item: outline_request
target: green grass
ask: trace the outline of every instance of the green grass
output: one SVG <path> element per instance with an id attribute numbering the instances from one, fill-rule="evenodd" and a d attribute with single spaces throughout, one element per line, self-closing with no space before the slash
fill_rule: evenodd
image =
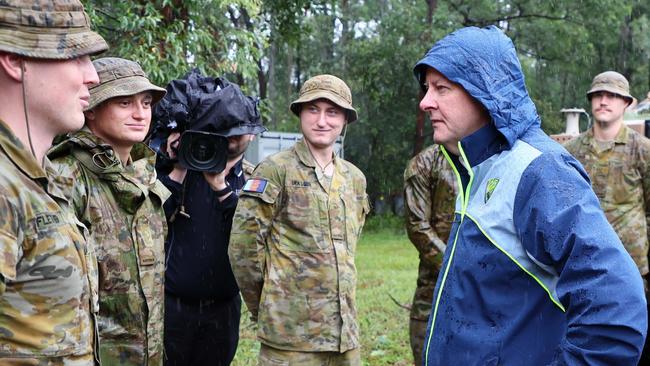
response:
<path id="1" fill-rule="evenodd" d="M 417 272 L 417 252 L 399 226 L 399 221 L 391 220 L 389 225 L 381 225 L 387 223 L 385 218 L 371 218 L 358 246 L 356 262 L 358 273 L 358 281 L 356 294 L 362 344 L 362 364 L 370 366 L 402 366 L 413 365 L 408 335 L 409 315 L 408 310 L 397 305 L 390 297 L 395 298 L 400 304 L 410 305 L 415 287 Z M 249 321 L 247 312 L 243 312 L 239 347 L 232 366 L 253 366 L 257 364 L 257 356 L 260 344 L 256 341 L 254 325 Z"/>

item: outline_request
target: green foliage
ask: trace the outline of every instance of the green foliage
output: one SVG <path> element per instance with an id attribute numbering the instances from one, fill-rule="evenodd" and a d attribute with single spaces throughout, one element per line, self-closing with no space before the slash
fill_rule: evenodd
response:
<path id="1" fill-rule="evenodd" d="M 253 22 L 259 14 L 261 3 L 256 0 L 224 1 L 196 0 L 190 1 L 168 0 L 136 1 L 107 1 L 85 0 L 84 4 L 96 29 L 108 42 L 111 48 L 104 56 L 114 56 L 137 60 L 155 83 L 164 85 L 172 79 L 181 77 L 192 68 L 196 67 L 210 74 L 231 74 L 244 79 L 254 79 L 257 73 L 257 62 L 261 57 L 267 40 L 261 33 L 247 30 L 246 21 Z"/>
<path id="2" fill-rule="evenodd" d="M 306 79 L 317 74 L 330 73 L 342 77 L 352 89 L 354 106 L 359 110 L 359 121 L 349 126 L 345 142 L 345 156 L 366 174 L 369 194 L 374 198 L 396 194 L 402 190 L 402 172 L 413 151 L 419 99 L 419 89 L 411 68 L 434 42 L 450 32 L 463 26 L 496 24 L 512 38 L 519 53 L 529 92 L 542 119 L 542 127 L 550 134 L 565 129 L 560 109 L 576 107 L 591 111 L 584 95 L 594 75 L 606 70 L 617 70 L 629 78 L 633 95 L 643 99 L 650 89 L 650 4 L 647 0 L 616 1 L 612 0 L 549 1 L 527 0 L 440 0 L 432 2 L 419 0 L 233 0 L 143 0 L 129 1 L 107 0 L 82 0 L 96 28 L 107 40 L 112 48 L 105 54 L 139 61 L 155 83 L 162 85 L 196 67 L 211 75 L 225 75 L 248 93 L 262 96 L 261 112 L 267 127 L 275 131 L 297 132 L 300 124 L 287 108 Z M 401 302 L 409 302 L 415 283 L 417 255 L 403 235 L 403 223 L 401 217 L 380 215 L 368 218 L 358 255 L 359 281 L 358 297 L 362 330 L 364 364 L 372 365 L 407 365 L 410 359 L 407 330 L 408 314 L 386 297 L 389 292 Z M 254 365 L 258 348 L 252 325 L 243 321 L 242 338 L 235 365 Z M 431 136 L 431 128 L 426 120 L 425 135 Z M 428 3 L 438 4 L 435 9 L 428 9 Z"/>
<path id="3" fill-rule="evenodd" d="M 372 31 L 368 30 L 362 36 L 355 38 L 351 41 L 347 50 L 349 83 L 353 91 L 355 103 L 359 108 L 360 118 L 358 122 L 350 126 L 348 141 L 346 145 L 346 157 L 366 171 L 377 173 L 367 175 L 369 191 L 373 197 L 383 193 L 387 194 L 401 190 L 403 171 L 413 149 L 419 90 L 417 83 L 411 71 L 416 60 L 420 58 L 423 52 L 420 40 L 423 31 L 417 19 L 418 14 L 423 14 L 424 3 L 420 1 L 388 1 L 384 3 L 391 10 L 379 9 L 380 17 L 366 19 L 366 25 L 374 24 Z"/>
<path id="4" fill-rule="evenodd" d="M 617 70 L 630 79 L 632 94 L 642 99 L 650 89 L 650 2 L 641 0 L 621 2 L 613 0 L 549 1 L 523 0 L 451 0 L 430 2 L 419 0 L 237 0 L 140 0 L 136 1 L 84 0 L 95 26 L 111 45 L 109 54 L 138 60 L 159 85 L 186 74 L 190 67 L 197 67 L 209 74 L 225 74 L 249 93 L 263 97 L 261 108 L 263 118 L 269 130 L 299 132 L 298 119 L 288 111 L 288 104 L 295 99 L 302 83 L 315 74 L 330 73 L 342 77 L 352 89 L 354 106 L 359 110 L 359 121 L 350 126 L 346 138 L 346 158 L 361 168 L 368 178 L 368 191 L 372 197 L 395 194 L 401 190 L 403 166 L 413 153 L 418 115 L 419 90 L 411 68 L 434 42 L 450 32 L 463 26 L 496 24 L 512 38 L 518 51 L 530 93 L 547 132 L 556 133 L 565 129 L 560 109 L 576 107 L 591 111 L 584 94 L 595 74 L 607 70 Z M 425 118 L 425 135 L 431 136 L 431 128 Z M 428 3 L 436 3 L 435 9 L 428 9 Z"/>
<path id="5" fill-rule="evenodd" d="M 395 215 L 391 213 L 386 213 L 379 215 L 372 215 L 367 218 L 363 229 L 365 233 L 372 233 L 374 234 L 382 232 L 389 232 L 395 234 L 405 234 L 405 221 L 404 217 Z"/>

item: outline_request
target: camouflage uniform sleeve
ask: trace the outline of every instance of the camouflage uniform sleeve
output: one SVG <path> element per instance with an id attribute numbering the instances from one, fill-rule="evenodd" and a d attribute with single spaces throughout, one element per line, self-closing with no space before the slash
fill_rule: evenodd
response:
<path id="1" fill-rule="evenodd" d="M 78 161 L 70 155 L 62 158 L 58 158 L 52 161 L 52 165 L 58 175 L 55 178 L 64 193 L 73 207 L 75 215 L 82 223 L 88 227 L 90 223 L 87 218 L 88 216 L 88 194 L 87 190 L 88 186 L 87 174 Z"/>
<path id="2" fill-rule="evenodd" d="M 404 188 L 406 228 L 409 239 L 417 249 L 422 259 L 430 263 L 432 263 L 438 254 L 444 252 L 446 245 L 439 237 L 432 226 L 432 193 L 434 189 L 432 175 L 432 165 L 422 158 L 422 155 L 417 155 L 408 164 L 404 174 Z"/>
<path id="3" fill-rule="evenodd" d="M 265 186 L 257 191 L 242 190 L 233 220 L 228 253 L 233 272 L 243 298 L 251 315 L 253 322 L 257 322 L 258 309 L 264 280 L 266 241 L 272 226 L 278 204 L 282 181 L 275 167 L 269 164 L 261 164 L 253 173 L 251 180 L 263 181 Z"/>
<path id="4" fill-rule="evenodd" d="M 0 194 L 0 286 L 0 294 L 4 293 L 6 287 L 5 284 L 7 279 L 12 280 L 16 280 L 16 268 L 22 255 L 22 249 L 19 243 L 23 241 L 17 237 L 21 235 L 18 225 L 18 216 L 15 209 L 6 196 Z"/>
<path id="5" fill-rule="evenodd" d="M 643 187 L 644 201 L 646 221 L 646 233 L 649 243 L 650 241 L 650 142 L 641 136 L 642 142 L 640 150 L 640 156 L 638 160 L 640 166 L 639 171 L 642 176 L 642 183 Z"/>

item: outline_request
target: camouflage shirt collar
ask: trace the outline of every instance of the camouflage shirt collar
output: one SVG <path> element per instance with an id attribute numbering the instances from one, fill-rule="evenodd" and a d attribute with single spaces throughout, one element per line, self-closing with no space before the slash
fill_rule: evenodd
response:
<path id="1" fill-rule="evenodd" d="M 124 167 L 111 146 L 106 143 L 99 137 L 94 135 L 86 126 L 79 131 L 71 135 L 72 138 L 82 138 L 79 142 L 83 143 L 87 141 L 102 147 L 107 150 L 110 151 L 117 163 L 115 167 L 106 171 L 107 174 L 111 174 L 120 173 L 125 175 L 139 183 L 147 186 L 151 186 L 156 182 L 155 165 L 155 161 L 156 157 L 155 152 L 143 143 L 136 143 L 131 150 L 129 158 L 129 164 Z M 91 148 L 91 144 L 82 144 L 81 147 L 85 149 Z"/>
<path id="2" fill-rule="evenodd" d="M 613 140 L 615 144 L 625 144 L 629 141 L 629 137 L 630 129 L 628 126 L 623 123 L 620 128 Z M 586 132 L 586 137 L 589 137 L 583 140 L 583 143 L 588 144 L 591 139 L 592 141 L 595 137 L 594 132 L 594 128 L 592 125 Z"/>
<path id="3" fill-rule="evenodd" d="M 19 169 L 32 179 L 46 179 L 47 177 L 45 169 L 40 166 L 32 154 L 27 150 L 23 144 L 4 121 L 0 120 L 0 147 Z M 47 157 L 44 157 L 44 162 L 48 160 Z"/>
<path id="4" fill-rule="evenodd" d="M 294 149 L 300 161 L 307 166 L 314 168 L 316 167 L 316 162 L 309 149 L 303 137 L 294 145 Z M 343 171 L 347 171 L 347 169 L 344 165 L 340 164 L 339 159 L 336 154 L 333 153 L 333 159 L 332 163 L 336 169 L 340 169 Z"/>
<path id="5" fill-rule="evenodd" d="M 148 187 L 153 186 L 156 182 L 157 177 L 155 169 L 155 164 L 156 156 L 155 152 L 144 143 L 138 143 L 133 146 L 130 155 L 131 163 L 125 169 L 129 176 L 138 182 Z"/>
<path id="6" fill-rule="evenodd" d="M 316 164 L 312 156 L 306 143 L 302 137 L 294 146 L 294 149 L 300 161 L 305 165 L 309 167 L 316 167 Z"/>
<path id="7" fill-rule="evenodd" d="M 70 135 L 68 141 L 74 139 L 74 143 L 78 145 L 81 149 L 89 153 L 98 146 L 106 151 L 111 151 L 106 155 L 117 160 L 115 164 L 100 172 L 94 172 L 107 183 L 117 199 L 119 207 L 132 215 L 141 207 L 144 199 L 152 194 L 156 196 L 163 202 L 169 197 L 170 193 L 157 179 L 155 168 L 156 153 L 143 143 L 136 143 L 130 153 L 130 164 L 124 167 L 110 145 L 106 144 L 102 139 L 95 135 L 87 127 Z"/>
<path id="8" fill-rule="evenodd" d="M 155 161 L 156 157 L 155 152 L 144 143 L 137 143 L 132 146 L 129 158 L 129 165 L 141 160 L 145 160 L 151 164 L 151 165 L 155 165 Z M 87 126 L 84 126 L 81 130 L 73 134 L 72 136 L 83 136 L 91 140 L 95 144 L 103 146 L 107 149 L 109 149 L 114 152 L 113 148 L 103 140 L 99 137 L 93 134 Z"/>
<path id="9" fill-rule="evenodd" d="M 629 140 L 630 129 L 627 125 L 623 124 L 622 124 L 614 140 L 616 144 L 626 144 Z"/>

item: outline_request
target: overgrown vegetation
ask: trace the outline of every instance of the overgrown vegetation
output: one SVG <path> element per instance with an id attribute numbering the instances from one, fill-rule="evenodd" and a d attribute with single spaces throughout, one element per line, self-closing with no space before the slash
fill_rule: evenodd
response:
<path id="1" fill-rule="evenodd" d="M 215 75 L 225 74 L 249 93 L 262 98 L 263 119 L 270 130 L 297 132 L 298 124 L 287 108 L 305 79 L 320 73 L 333 73 L 347 81 L 353 92 L 353 104 L 359 111 L 360 120 L 349 127 L 345 157 L 356 164 L 367 175 L 369 192 L 373 199 L 400 192 L 404 165 L 413 153 L 430 143 L 431 128 L 426 117 L 418 111 L 419 89 L 411 68 L 436 40 L 459 27 L 496 24 L 513 39 L 521 59 L 530 93 L 537 106 L 545 131 L 555 134 L 564 128 L 560 109 L 576 107 L 589 110 L 585 94 L 594 75 L 606 70 L 617 70 L 630 79 L 633 96 L 644 97 L 650 88 L 650 1 L 582 0 L 578 1 L 500 0 L 300 0 L 288 1 L 266 0 L 145 0 L 129 1 L 107 0 L 83 0 L 97 29 L 111 44 L 109 55 L 131 58 L 140 62 L 158 84 L 163 84 L 186 73 L 193 66 Z"/>
<path id="2" fill-rule="evenodd" d="M 364 226 L 364 233 L 373 234 L 380 233 L 384 234 L 389 233 L 397 235 L 405 234 L 405 221 L 404 217 L 395 215 L 391 213 L 386 213 L 379 215 L 373 215 L 368 217 Z"/>
<path id="3" fill-rule="evenodd" d="M 408 336 L 409 312 L 406 308 L 410 305 L 415 287 L 417 272 L 417 252 L 404 234 L 397 233 L 394 227 L 378 228 L 367 231 L 367 226 L 358 246 L 356 262 L 358 273 L 358 280 L 356 296 L 362 343 L 362 364 L 369 366 L 403 366 L 412 365 L 412 359 Z M 248 314 L 243 310 L 239 349 L 232 366 L 256 366 L 259 343 L 255 338 L 255 328 L 248 319 Z M 391 226 L 395 224 L 395 218 L 386 218 L 383 222 Z M 368 223 L 374 225 L 379 224 L 380 219 L 370 218 Z"/>

